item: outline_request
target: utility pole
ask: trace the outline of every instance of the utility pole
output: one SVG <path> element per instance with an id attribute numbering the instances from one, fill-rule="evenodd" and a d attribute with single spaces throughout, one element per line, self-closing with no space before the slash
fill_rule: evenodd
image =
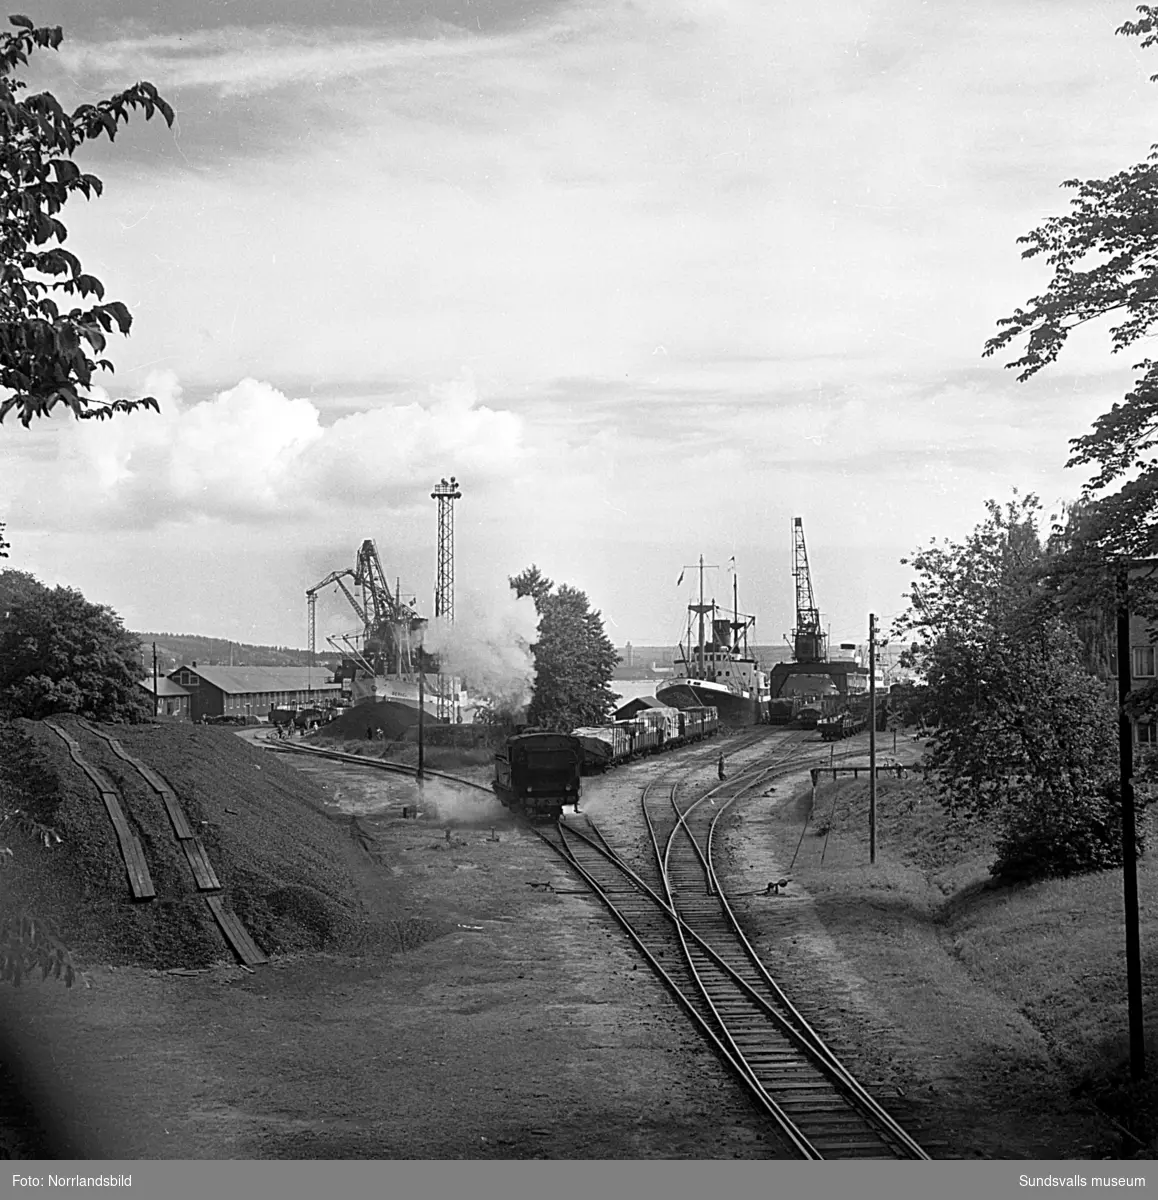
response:
<path id="1" fill-rule="evenodd" d="M 875 677 L 876 655 L 876 627 L 875 614 L 869 614 L 869 709 L 870 752 L 869 815 L 870 863 L 875 865 L 876 859 L 876 694 Z"/>
<path id="2" fill-rule="evenodd" d="M 422 781 L 424 764 L 424 671 L 420 668 L 418 682 L 418 756 L 417 779 Z"/>
<path id="3" fill-rule="evenodd" d="M 1130 645 L 1129 567 L 1122 564 L 1118 577 L 1117 642 L 1119 718 L 1119 762 L 1122 826 L 1123 871 L 1130 1059 L 1132 1079 L 1138 1080 L 1145 1077 L 1145 1054 L 1136 849 L 1135 807 L 1133 781 L 1133 743 L 1131 721 L 1125 705 L 1132 687 Z"/>
<path id="4" fill-rule="evenodd" d="M 160 711 L 160 702 L 158 692 L 158 666 L 155 640 L 152 644 L 153 668 L 154 696 L 154 717 L 158 716 Z"/>

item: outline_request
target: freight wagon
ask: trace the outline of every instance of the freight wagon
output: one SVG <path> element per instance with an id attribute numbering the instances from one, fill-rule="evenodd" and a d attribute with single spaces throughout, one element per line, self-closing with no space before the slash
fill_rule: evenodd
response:
<path id="1" fill-rule="evenodd" d="M 862 731 L 866 725 L 866 714 L 862 713 L 858 718 L 851 710 L 845 709 L 839 712 L 831 713 L 820 718 L 817 723 L 817 728 L 823 740 L 828 741 L 840 740 Z"/>
<path id="2" fill-rule="evenodd" d="M 606 726 L 578 728 L 572 732 L 584 748 L 584 773 L 602 772 L 618 764 L 643 755 L 656 753 L 692 743 L 714 735 L 719 729 L 718 713 L 716 707 L 701 707 L 682 710 L 662 707 L 644 710 L 631 719 L 613 722 Z"/>

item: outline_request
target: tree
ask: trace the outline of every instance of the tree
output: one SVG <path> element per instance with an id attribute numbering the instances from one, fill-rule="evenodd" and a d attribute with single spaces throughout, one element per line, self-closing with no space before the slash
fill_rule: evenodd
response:
<path id="1" fill-rule="evenodd" d="M 1000 332 L 987 342 L 983 353 L 991 356 L 1024 338 L 1022 356 L 1007 364 L 1023 382 L 1057 359 L 1073 328 L 1107 316 L 1117 319 L 1110 331 L 1113 352 L 1117 353 L 1151 336 L 1158 318 L 1158 145 L 1147 160 L 1105 179 L 1065 181 L 1062 186 L 1074 192 L 1068 214 L 1050 218 L 1019 240 L 1026 259 L 1044 256 L 1054 273 L 1046 291 L 998 322 Z M 1071 441 L 1070 465 L 1096 468 L 1085 490 L 1092 503 L 1085 515 L 1085 538 L 1101 551 L 1140 558 L 1155 552 L 1158 530 L 1158 362 L 1146 358 L 1135 366 L 1140 373 L 1130 394 L 1095 421 L 1091 432 Z M 1158 5 L 1138 5 L 1142 20 L 1122 24 L 1117 33 L 1142 38 L 1144 48 L 1158 44 Z"/>
<path id="2" fill-rule="evenodd" d="M 12 393 L 0 402 L 0 421 L 12 411 L 25 426 L 62 404 L 78 418 L 103 418 L 138 408 L 160 408 L 154 398 L 100 402 L 90 394 L 94 372 L 114 370 L 110 360 L 100 357 L 114 328 L 127 336 L 133 318 L 121 301 L 103 302 L 104 288 L 99 279 L 84 272 L 78 257 L 63 248 L 68 232 L 58 215 L 66 202 L 78 192 L 89 198 L 102 194 L 101 179 L 83 172 L 72 159 L 85 142 L 106 135 L 113 142 L 119 127 L 137 109 L 149 120 L 158 112 L 171 127 L 175 115 L 151 83 L 141 82 L 96 104 L 84 103 L 69 114 L 49 91 L 22 97 L 28 85 L 15 74 L 36 49 L 58 49 L 64 36 L 60 27 L 36 28 L 26 16 L 9 18 L 16 31 L 0 34 L 0 387 Z M 57 301 L 65 296 L 81 302 L 64 312 Z M 95 297 L 98 303 L 85 305 L 87 297 Z"/>
<path id="3" fill-rule="evenodd" d="M 910 560 L 920 575 L 913 585 L 903 629 L 917 635 L 908 659 L 925 672 L 928 716 L 935 726 L 928 761 L 947 809 L 995 824 L 998 835 L 994 873 L 1009 879 L 1061 875 L 1113 866 L 1121 857 L 1114 734 L 1115 710 L 1103 686 L 1083 665 L 1080 640 L 1064 619 L 1048 586 L 1049 558 L 1037 532 L 1038 500 L 1032 496 L 1016 498 L 1003 508 L 990 500 L 987 519 L 963 542 L 927 547 Z"/>
<path id="4" fill-rule="evenodd" d="M 101 721 L 136 721 L 146 719 L 150 706 L 147 696 L 136 684 L 145 677 L 137 639 L 127 631 L 113 609 L 88 603 L 79 592 L 65 587 L 47 588 L 22 572 L 0 571 L 0 713 L 9 717 L 43 718 L 54 713 L 77 713 Z"/>
<path id="5" fill-rule="evenodd" d="M 508 581 L 519 597 L 532 596 L 539 616 L 539 639 L 532 649 L 536 667 L 536 681 L 527 717 L 531 724 L 565 732 L 577 727 L 605 723 L 616 697 L 608 685 L 619 656 L 604 631 L 600 613 L 591 611 L 586 594 L 566 584 L 557 587 L 533 565 Z"/>

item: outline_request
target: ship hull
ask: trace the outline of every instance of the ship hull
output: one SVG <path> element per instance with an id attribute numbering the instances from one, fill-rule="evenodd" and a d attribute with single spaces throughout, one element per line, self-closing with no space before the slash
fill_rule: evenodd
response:
<path id="1" fill-rule="evenodd" d="M 676 680 L 658 689 L 655 694 L 657 700 L 666 705 L 682 709 L 708 706 L 716 708 L 720 723 L 734 726 L 750 726 L 767 722 L 766 706 L 753 698 L 740 696 L 733 693 L 683 680 Z"/>

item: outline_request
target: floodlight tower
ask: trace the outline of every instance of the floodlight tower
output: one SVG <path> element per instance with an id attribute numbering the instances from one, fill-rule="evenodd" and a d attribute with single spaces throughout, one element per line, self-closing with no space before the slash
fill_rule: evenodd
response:
<path id="1" fill-rule="evenodd" d="M 435 487 L 430 496 L 438 503 L 438 536 L 437 573 L 434 610 L 436 618 L 443 618 L 447 623 L 454 624 L 454 566 L 453 503 L 462 496 L 454 476 L 449 479 L 443 478 Z M 455 681 L 440 671 L 437 696 L 437 716 L 444 720 L 451 721 L 456 705 L 449 696 Z"/>

